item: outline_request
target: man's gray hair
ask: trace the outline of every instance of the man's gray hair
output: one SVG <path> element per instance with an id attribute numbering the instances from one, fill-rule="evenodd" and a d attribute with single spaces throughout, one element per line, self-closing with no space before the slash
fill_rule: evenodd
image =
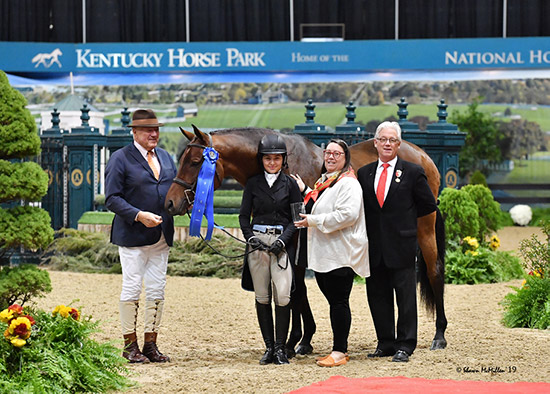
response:
<path id="1" fill-rule="evenodd" d="M 398 140 L 401 141 L 401 129 L 398 123 L 396 122 L 384 121 L 377 127 L 374 138 L 378 138 L 381 131 L 382 130 L 386 128 L 390 128 L 395 130 L 396 131 Z"/>

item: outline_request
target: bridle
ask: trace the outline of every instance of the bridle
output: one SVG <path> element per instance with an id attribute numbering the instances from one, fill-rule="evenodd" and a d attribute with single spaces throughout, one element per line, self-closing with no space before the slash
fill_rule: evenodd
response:
<path id="1" fill-rule="evenodd" d="M 177 175 L 173 178 L 173 182 L 184 188 L 185 201 L 182 199 L 178 211 L 181 211 L 181 207 L 183 206 L 184 202 L 187 201 L 188 207 L 193 205 L 195 196 L 195 191 L 197 183 L 198 175 L 192 184 L 189 183 L 180 178 L 179 179 Z M 193 147 L 199 148 L 203 150 L 207 148 L 207 146 L 201 144 L 191 143 L 187 145 L 186 150 Z M 209 146 L 211 149 L 213 145 L 212 140 L 212 136 L 208 133 L 209 139 Z M 218 172 L 216 168 L 215 175 L 220 185 L 221 181 Z M 204 162 L 204 157 L 202 157 L 201 163 Z M 186 211 L 188 212 L 188 208 Z"/>

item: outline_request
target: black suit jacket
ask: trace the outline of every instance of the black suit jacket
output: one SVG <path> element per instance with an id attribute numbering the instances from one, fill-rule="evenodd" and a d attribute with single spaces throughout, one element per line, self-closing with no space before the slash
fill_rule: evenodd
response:
<path id="1" fill-rule="evenodd" d="M 427 178 L 422 167 L 413 163 L 402 160 L 398 158 L 391 182 L 390 187 L 382 208 L 379 205 L 374 187 L 375 178 L 378 161 L 369 164 L 359 169 L 357 176 L 363 190 L 364 203 L 369 244 L 369 255 L 371 267 L 376 267 L 382 264 L 389 268 L 402 268 L 414 266 L 416 253 L 417 239 L 417 218 L 428 214 L 436 210 L 436 202 L 427 182 Z"/>
<path id="2" fill-rule="evenodd" d="M 263 171 L 262 173 L 252 177 L 247 182 L 243 194 L 239 217 L 240 226 L 244 236 L 247 240 L 254 235 L 252 228 L 254 224 L 273 225 L 282 225 L 284 229 L 283 233 L 278 237 L 284 242 L 287 253 L 291 263 L 295 264 L 296 243 L 293 237 L 297 230 L 292 220 L 290 204 L 296 202 L 303 202 L 302 196 L 296 181 L 286 174 L 281 173 L 271 188 L 270 188 L 266 180 Z M 247 290 L 253 290 L 253 287 L 248 266 L 247 258 L 245 256 L 242 277 L 242 287 Z"/>
<path id="3" fill-rule="evenodd" d="M 116 245 L 128 247 L 151 245 L 159 241 L 162 232 L 168 245 L 172 246 L 174 230 L 173 217 L 164 210 L 164 201 L 169 188 L 176 173 L 176 168 L 170 155 L 164 150 L 157 147 L 155 151 L 161 166 L 159 180 L 155 179 L 154 175 L 146 160 L 132 143 L 113 153 L 108 162 L 105 173 L 105 187 L 106 207 L 115 213 L 111 230 L 111 242 Z M 162 216 L 163 221 L 161 225 L 149 229 L 141 223 L 134 220 L 139 211 L 148 211 Z"/>

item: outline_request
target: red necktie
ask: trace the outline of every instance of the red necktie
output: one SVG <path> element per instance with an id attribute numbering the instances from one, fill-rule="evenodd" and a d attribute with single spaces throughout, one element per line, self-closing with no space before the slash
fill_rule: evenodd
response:
<path id="1" fill-rule="evenodd" d="M 383 165 L 382 163 L 383 169 L 383 170 L 380 176 L 379 182 L 377 188 L 376 194 L 380 207 L 382 207 L 384 202 L 384 198 L 385 190 L 387 175 L 387 169 L 389 166 L 389 164 L 385 163 Z"/>

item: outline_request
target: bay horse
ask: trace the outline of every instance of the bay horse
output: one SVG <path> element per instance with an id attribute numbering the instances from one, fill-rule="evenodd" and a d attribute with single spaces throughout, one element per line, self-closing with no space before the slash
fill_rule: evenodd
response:
<path id="1" fill-rule="evenodd" d="M 257 159 L 257 147 L 262 137 L 267 134 L 279 132 L 270 129 L 248 128 L 239 128 L 219 130 L 206 135 L 193 124 L 194 133 L 180 128 L 181 132 L 190 142 L 181 156 L 176 177 L 166 196 L 165 209 L 172 215 L 186 214 L 192 206 L 197 179 L 203 161 L 202 152 L 205 147 L 211 146 L 219 152 L 213 188 L 218 188 L 225 177 L 232 177 L 243 186 L 251 176 L 261 173 L 262 169 Z M 436 333 L 431 345 L 432 350 L 445 348 L 447 344 L 444 335 L 447 324 L 444 309 L 444 228 L 442 216 L 437 212 L 418 218 L 418 241 L 420 248 L 417 261 L 421 295 L 428 311 L 436 313 Z M 323 162 L 323 153 L 322 149 L 302 136 L 295 134 L 281 134 L 287 146 L 288 170 L 290 174 L 299 174 L 307 186 L 312 187 L 320 175 Z M 315 324 L 307 298 L 304 278 L 305 268 L 295 267 L 296 290 L 292 302 L 292 328 L 286 348 L 293 348 L 301 338 L 300 346 L 311 347 L 310 341 L 315 331 Z M 403 140 L 399 150 L 399 156 L 403 159 L 420 165 L 424 168 L 430 188 L 437 200 L 440 183 L 439 171 L 429 156 L 415 145 Z M 356 171 L 362 166 L 379 159 L 372 139 L 354 145 L 350 147 L 352 168 Z M 304 323 L 304 332 L 302 337 L 301 324 L 302 318 Z"/>

